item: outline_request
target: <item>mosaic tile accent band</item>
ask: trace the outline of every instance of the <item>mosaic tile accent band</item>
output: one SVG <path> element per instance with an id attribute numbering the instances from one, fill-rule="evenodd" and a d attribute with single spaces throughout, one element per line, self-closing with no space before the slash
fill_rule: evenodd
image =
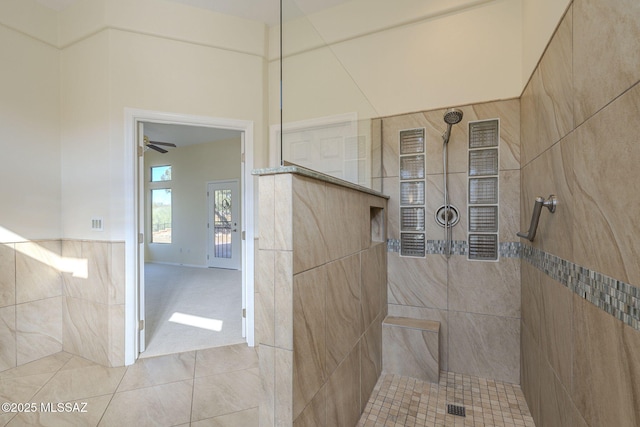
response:
<path id="1" fill-rule="evenodd" d="M 640 288 L 581 266 L 540 250 L 528 245 L 523 245 L 519 242 L 502 242 L 499 246 L 499 253 L 501 258 L 521 258 L 540 270 L 578 295 L 636 330 L 640 331 Z M 444 254 L 445 240 L 427 240 L 426 251 L 427 255 Z M 468 249 L 467 241 L 454 241 L 452 245 L 452 254 L 466 256 Z M 400 252 L 400 241 L 390 238 L 387 243 L 387 252 Z"/>
<path id="2" fill-rule="evenodd" d="M 519 242 L 501 242 L 499 245 L 499 256 L 502 258 L 521 258 L 521 246 Z M 425 249 L 426 255 L 444 255 L 445 240 L 427 240 Z M 451 254 L 453 255 L 468 256 L 468 242 L 466 241 L 457 240 L 452 242 L 451 247 Z M 391 252 L 400 253 L 400 240 L 396 239 L 387 239 L 387 252 Z"/>
<path id="3" fill-rule="evenodd" d="M 583 298 L 635 329 L 640 331 L 640 289 L 636 287 L 605 275 L 588 269 L 558 257 L 527 245 L 522 248 L 522 258 L 552 278 L 564 285 Z"/>

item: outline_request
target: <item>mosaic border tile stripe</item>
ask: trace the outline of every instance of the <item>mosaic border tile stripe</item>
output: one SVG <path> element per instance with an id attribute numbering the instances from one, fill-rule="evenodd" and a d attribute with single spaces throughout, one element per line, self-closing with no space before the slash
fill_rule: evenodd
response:
<path id="1" fill-rule="evenodd" d="M 521 246 L 519 242 L 501 242 L 499 245 L 499 256 L 502 258 L 521 258 Z M 444 255 L 445 242 L 444 240 L 427 240 L 425 250 L 426 255 Z M 454 255 L 467 256 L 468 252 L 468 242 L 458 240 L 451 243 L 451 254 Z M 387 239 L 387 252 L 391 252 L 400 253 L 400 241 L 397 239 Z"/>
<path id="2" fill-rule="evenodd" d="M 640 288 L 578 265 L 525 244 L 522 250 L 522 258 L 581 297 L 587 300 L 614 317 L 635 329 L 640 331 Z"/>
<path id="3" fill-rule="evenodd" d="M 578 295 L 636 330 L 640 331 L 640 288 L 581 266 L 528 245 L 523 245 L 519 242 L 501 242 L 499 246 L 499 257 L 504 258 L 520 258 L 526 261 Z M 426 255 L 444 255 L 445 240 L 427 240 L 426 249 Z M 453 241 L 452 246 L 452 255 L 467 256 L 468 245 L 467 241 Z M 390 239 L 386 242 L 388 252 L 400 252 L 400 240 Z"/>

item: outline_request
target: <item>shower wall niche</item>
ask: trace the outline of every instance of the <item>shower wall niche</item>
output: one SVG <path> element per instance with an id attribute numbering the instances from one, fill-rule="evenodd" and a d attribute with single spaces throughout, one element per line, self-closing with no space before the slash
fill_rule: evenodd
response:
<path id="1" fill-rule="evenodd" d="M 443 200 L 443 152 L 442 135 L 446 128 L 441 109 L 382 118 L 383 193 L 390 196 L 387 241 L 388 273 L 387 278 L 389 315 L 409 317 L 440 322 L 440 363 L 444 370 L 519 383 L 520 273 L 519 240 L 515 234 L 519 231 L 520 153 L 520 103 L 516 99 L 457 107 L 463 111 L 463 122 L 453 127 L 448 147 L 448 183 L 449 201 L 460 211 L 460 220 L 453 230 L 452 256 L 447 260 L 443 251 L 443 228 L 433 219 Z M 407 152 L 406 144 L 401 144 L 410 132 L 421 137 L 424 130 L 424 178 L 405 174 L 406 158 L 423 154 Z M 408 234 L 424 234 L 425 252 L 423 257 L 403 255 L 401 240 Z M 492 241 L 490 262 L 469 261 L 469 248 L 476 248 L 475 236 Z M 490 190 L 493 198 L 481 199 L 469 198 L 469 183 L 479 179 L 497 182 Z M 486 146 L 469 146 L 470 132 L 477 138 L 477 127 L 500 125 L 498 130 L 494 129 L 492 142 Z M 417 219 L 412 223 L 406 208 L 424 207 L 424 230 L 418 230 L 422 225 Z M 408 194 L 416 194 L 402 188 L 408 184 L 415 187 L 425 186 L 416 193 L 425 198 L 418 206 L 410 204 Z"/>

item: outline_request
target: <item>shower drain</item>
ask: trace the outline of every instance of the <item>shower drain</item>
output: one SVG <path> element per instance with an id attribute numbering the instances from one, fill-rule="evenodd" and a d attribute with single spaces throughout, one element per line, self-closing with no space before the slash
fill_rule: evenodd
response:
<path id="1" fill-rule="evenodd" d="M 457 416 L 466 417 L 465 408 L 465 407 L 457 405 L 449 404 L 447 404 L 447 413 L 450 414 Z"/>

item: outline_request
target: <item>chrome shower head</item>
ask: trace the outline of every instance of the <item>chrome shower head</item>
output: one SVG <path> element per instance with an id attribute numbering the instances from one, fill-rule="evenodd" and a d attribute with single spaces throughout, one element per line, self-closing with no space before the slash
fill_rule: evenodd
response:
<path id="1" fill-rule="evenodd" d="M 463 112 L 459 109 L 451 108 L 446 111 L 444 115 L 444 120 L 447 124 L 451 125 L 455 125 L 461 121 L 463 116 Z"/>
<path id="2" fill-rule="evenodd" d="M 444 120 L 447 125 L 447 129 L 443 135 L 443 140 L 444 144 L 448 144 L 451 132 L 452 125 L 459 123 L 462 119 L 463 113 L 460 109 L 450 108 L 445 112 L 444 116 Z"/>

